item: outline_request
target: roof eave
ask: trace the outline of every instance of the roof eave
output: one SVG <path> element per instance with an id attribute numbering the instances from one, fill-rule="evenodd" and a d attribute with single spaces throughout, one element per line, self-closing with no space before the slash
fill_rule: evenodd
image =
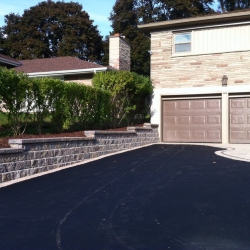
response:
<path id="1" fill-rule="evenodd" d="M 99 68 L 82 69 L 72 70 L 54 71 L 44 72 L 40 72 L 28 73 L 26 74 L 30 77 L 47 77 L 60 76 L 67 75 L 82 74 L 95 73 L 105 71 L 107 71 L 107 67 L 101 67 Z"/>
<path id="2" fill-rule="evenodd" d="M 2 62 L 2 63 L 16 67 L 22 65 L 22 63 L 17 61 L 17 62 L 10 60 L 9 60 L 5 58 L 0 57 L 0 62 Z"/>
<path id="3" fill-rule="evenodd" d="M 200 17 L 188 18 L 178 19 L 166 21 L 150 23 L 146 24 L 138 25 L 138 28 L 145 32 L 158 31 L 156 30 L 172 29 L 190 27 L 199 25 L 200 26 L 204 25 L 223 24 L 235 22 L 239 22 L 250 21 L 250 11 L 246 11 L 242 12 L 238 12 L 222 14 L 214 15 L 209 15 Z"/>

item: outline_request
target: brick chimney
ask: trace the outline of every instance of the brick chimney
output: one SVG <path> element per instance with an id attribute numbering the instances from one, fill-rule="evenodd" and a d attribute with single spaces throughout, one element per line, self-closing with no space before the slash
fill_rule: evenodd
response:
<path id="1" fill-rule="evenodd" d="M 118 70 L 123 70 L 130 71 L 130 44 L 125 41 L 124 37 L 123 37 L 119 34 L 115 34 L 112 36 L 110 36 L 109 41 L 109 66 L 110 66 Z"/>

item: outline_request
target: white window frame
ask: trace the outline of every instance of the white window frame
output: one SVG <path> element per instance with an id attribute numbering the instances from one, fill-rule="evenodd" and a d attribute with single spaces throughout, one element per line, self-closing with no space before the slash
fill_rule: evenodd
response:
<path id="1" fill-rule="evenodd" d="M 182 55 L 191 54 L 192 52 L 192 31 L 185 31 L 187 32 L 182 32 L 174 33 L 173 36 L 173 46 L 172 51 L 173 53 L 171 54 L 176 55 Z M 176 43 L 176 36 L 179 35 L 183 35 L 185 34 L 189 34 L 190 36 L 190 42 L 182 42 Z M 182 44 L 190 44 L 190 51 L 176 52 L 176 45 L 180 45 Z"/>

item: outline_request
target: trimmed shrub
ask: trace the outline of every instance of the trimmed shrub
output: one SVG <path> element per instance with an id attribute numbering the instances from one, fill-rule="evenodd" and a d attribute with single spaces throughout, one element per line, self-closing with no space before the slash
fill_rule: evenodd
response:
<path id="1" fill-rule="evenodd" d="M 137 74 L 132 72 L 122 71 L 110 71 L 103 73 L 104 72 L 96 73 L 92 81 L 95 88 L 102 90 L 108 90 L 111 94 L 111 106 L 110 119 L 112 127 L 125 126 L 138 122 L 142 122 L 148 113 L 150 104 L 148 100 L 149 100 L 153 90 L 152 83 L 148 77 L 141 76 Z"/>
<path id="2" fill-rule="evenodd" d="M 26 74 L 17 73 L 16 71 L 0 67 L 0 91 L 1 109 L 8 114 L 8 122 L 15 136 L 24 133 L 27 123 L 32 119 L 39 135 L 41 134 L 45 118 L 49 116 L 52 126 L 56 132 L 60 132 L 64 130 L 70 130 L 90 128 L 99 129 L 107 127 L 109 123 L 110 103 L 111 94 L 107 91 L 75 83 L 66 83 L 58 79 L 48 78 L 28 78 Z"/>
<path id="3" fill-rule="evenodd" d="M 8 69 L 4 67 L 0 67 L 0 92 L 1 106 L 2 110 L 6 111 L 8 115 L 8 121 L 14 135 L 19 135 L 24 133 L 27 123 L 29 117 L 30 107 L 30 82 L 26 74 L 18 73 L 12 69 Z"/>

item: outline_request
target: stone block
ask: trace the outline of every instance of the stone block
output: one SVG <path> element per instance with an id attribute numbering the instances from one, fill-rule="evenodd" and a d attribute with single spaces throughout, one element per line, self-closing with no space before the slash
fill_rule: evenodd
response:
<path id="1" fill-rule="evenodd" d="M 56 157 L 57 161 L 57 164 L 61 164 L 65 163 L 65 156 L 58 156 L 60 157 Z"/>
<path id="2" fill-rule="evenodd" d="M 14 180 L 14 172 L 9 172 L 7 173 L 2 173 L 2 182 L 6 182 L 9 181 Z"/>
<path id="3" fill-rule="evenodd" d="M 39 160 L 35 159 L 30 161 L 31 163 L 31 167 L 34 168 L 38 167 L 38 161 Z"/>
<path id="4" fill-rule="evenodd" d="M 20 161 L 16 162 L 16 163 L 13 170 L 11 171 L 20 170 L 26 169 L 31 167 L 31 161 L 29 160 L 27 161 Z"/>

